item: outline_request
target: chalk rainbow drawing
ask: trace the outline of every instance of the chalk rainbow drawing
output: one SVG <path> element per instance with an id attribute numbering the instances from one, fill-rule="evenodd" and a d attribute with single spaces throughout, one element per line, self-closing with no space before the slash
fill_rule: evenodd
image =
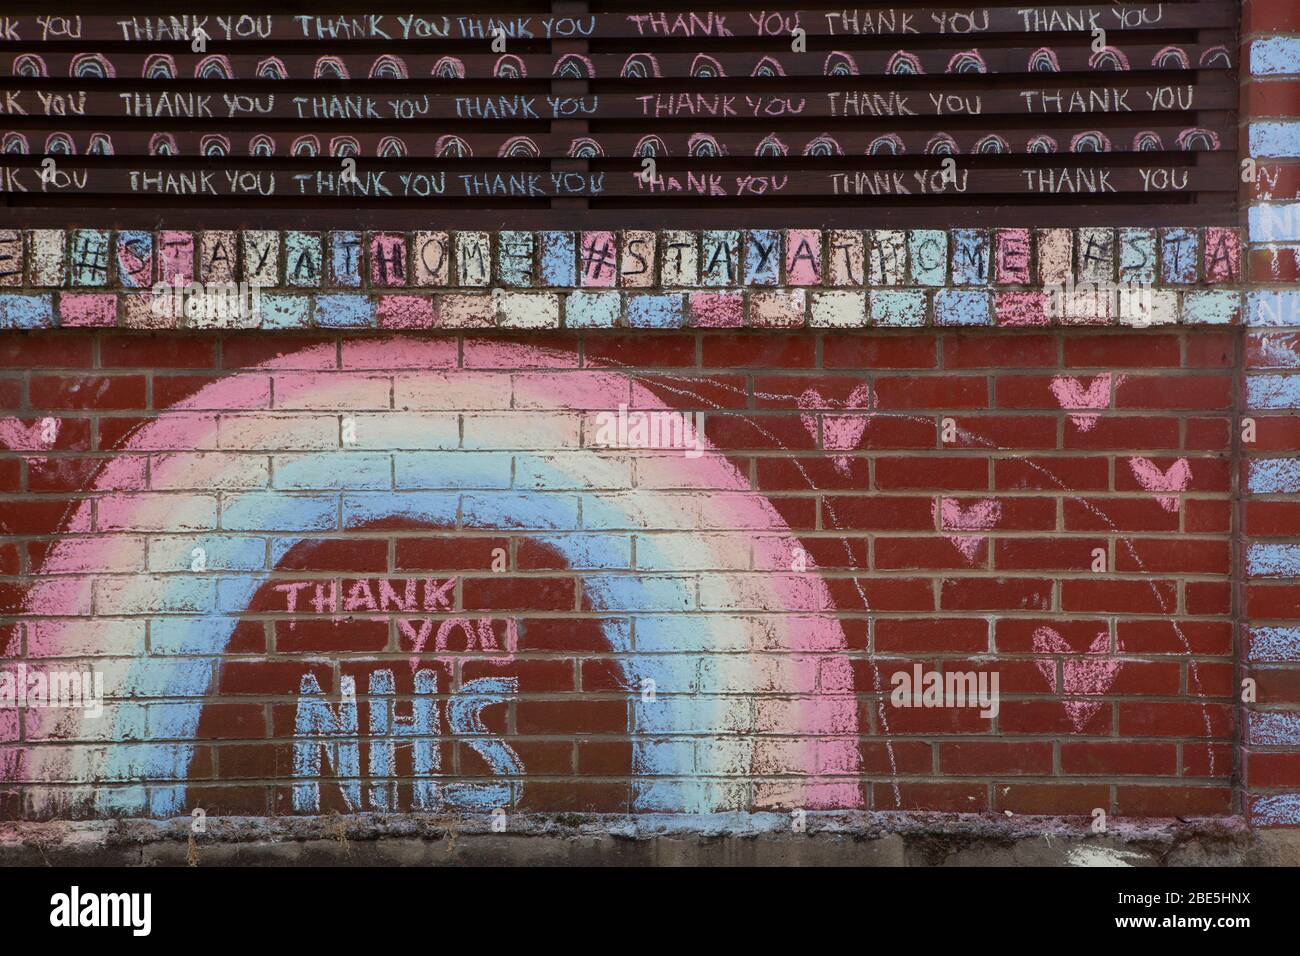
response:
<path id="1" fill-rule="evenodd" d="M 847 778 L 861 769 L 852 681 L 844 634 L 824 580 L 818 573 L 737 575 L 697 569 L 729 567 L 713 529 L 742 529 L 789 553 L 803 550 L 767 497 L 754 491 L 725 456 L 706 445 L 702 457 L 665 456 L 669 490 L 635 487 L 616 494 L 583 494 L 584 529 L 678 529 L 682 534 L 639 536 L 647 567 L 667 569 L 665 574 L 588 575 L 583 586 L 592 609 L 601 614 L 647 615 L 674 594 L 689 602 L 697 581 L 710 609 L 734 607 L 765 615 L 761 653 L 728 653 L 724 676 L 700 678 L 695 694 L 674 694 L 694 676 L 695 655 L 654 654 L 632 645 L 624 628 L 606 626 L 609 648 L 621 654 L 628 686 L 653 678 L 660 691 L 650 703 L 637 694 L 632 706 L 634 809 L 706 812 L 788 805 L 816 808 L 861 807 L 859 784 Z M 113 710 L 105 748 L 65 743 L 84 737 L 80 711 L 67 715 L 57 740 L 26 744 L 0 772 L 0 779 L 94 786 L 94 812 L 166 815 L 187 812 L 185 785 L 206 694 L 215 693 L 210 660 L 223 652 L 242 610 L 271 578 L 267 571 L 221 573 L 218 601 L 196 611 L 195 589 L 209 585 L 204 573 L 145 574 L 134 545 L 142 527 L 173 535 L 211 526 L 196 496 L 150 491 L 107 498 L 85 499 L 64 519 L 64 530 L 95 534 L 62 538 L 48 551 L 25 601 L 26 613 L 44 619 L 28 643 L 28 667 L 92 653 L 109 689 L 180 701 L 163 708 Z M 424 451 L 421 468 L 458 475 L 465 491 L 418 493 L 336 488 L 357 506 L 344 509 L 343 528 L 393 518 L 442 527 L 489 528 L 521 532 L 552 527 L 558 493 L 570 495 L 608 467 L 608 451 L 572 446 L 545 426 L 546 419 L 609 406 L 610 395 L 626 395 L 635 409 L 671 408 L 628 374 L 610 369 L 544 376 L 454 368 L 455 343 L 436 343 L 446 361 L 412 361 L 407 340 L 378 339 L 348 344 L 353 369 L 391 369 L 438 399 L 438 406 L 471 419 L 492 387 L 514 389 L 509 407 L 491 414 L 492 446 L 510 448 L 522 486 L 502 488 L 465 440 Z M 328 486 L 354 448 L 321 442 L 321 416 L 343 417 L 350 385 L 367 378 L 365 371 L 295 372 L 334 365 L 336 345 L 313 345 L 247 370 L 291 375 L 295 384 L 289 409 L 234 411 L 247 405 L 245 374 L 213 382 L 131 433 L 86 490 L 92 495 L 120 488 L 142 452 L 154 455 L 151 488 L 217 489 L 233 484 L 234 456 L 220 448 L 295 450 L 293 473 Z M 313 521 L 307 498 L 281 489 L 235 499 L 223 512 L 223 521 L 273 538 L 272 566 L 310 534 Z M 721 732 L 740 748 L 742 775 L 782 779 L 749 807 L 736 807 L 710 779 L 736 776 L 736 752 L 713 756 L 703 747 L 693 762 L 680 748 L 653 747 L 649 738 Z M 91 612 L 91 596 L 110 592 L 114 615 L 163 615 L 185 623 L 190 656 L 151 656 L 141 628 L 120 627 Z M 702 653 L 753 649 L 751 627 L 741 613 L 704 613 L 678 624 Z M 571 355 L 529 345 L 479 341 L 497 368 L 556 367 Z M 410 428 L 389 423 L 371 453 L 430 446 Z M 583 546 L 562 533 L 547 538 L 577 568 Z M 45 787 L 37 810 L 57 813 L 58 788 Z M 688 488 L 716 489 L 707 496 L 679 493 Z M 212 449 L 213 455 L 168 454 Z"/>

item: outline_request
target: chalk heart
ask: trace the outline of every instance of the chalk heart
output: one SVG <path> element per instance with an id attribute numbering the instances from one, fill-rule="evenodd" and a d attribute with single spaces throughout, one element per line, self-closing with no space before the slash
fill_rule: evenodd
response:
<path id="1" fill-rule="evenodd" d="M 48 448 L 54 442 L 47 437 L 47 428 L 52 429 L 53 435 L 57 438 L 58 422 L 37 421 L 32 426 L 23 426 L 18 419 L 0 419 L 0 442 L 10 449 L 19 450 L 31 450 Z"/>
<path id="2" fill-rule="evenodd" d="M 938 514 L 941 529 L 952 531 L 987 531 L 996 525 L 1002 514 L 1001 502 L 989 499 L 981 500 L 963 508 L 957 499 L 943 498 L 932 505 L 932 514 Z M 948 540 L 972 563 L 985 537 L 981 535 L 949 535 Z"/>
<path id="3" fill-rule="evenodd" d="M 1167 493 L 1185 491 L 1191 479 L 1191 468 L 1186 458 L 1180 458 L 1167 470 L 1163 471 L 1146 458 L 1134 457 L 1129 460 L 1130 467 L 1137 481 L 1146 490 L 1157 495 L 1156 500 L 1166 512 L 1177 512 L 1181 503 L 1176 495 Z"/>
<path id="4" fill-rule="evenodd" d="M 1112 381 L 1112 373 L 1103 373 L 1096 376 L 1086 390 L 1079 379 L 1058 375 L 1051 380 L 1050 388 L 1062 409 L 1101 409 L 1109 406 Z M 1095 425 L 1099 416 L 1092 414 L 1073 414 L 1068 417 L 1081 432 L 1089 432 Z M 1123 382 L 1124 376 L 1120 375 L 1115 378 L 1116 387 Z"/>
<path id="5" fill-rule="evenodd" d="M 1113 684 L 1121 664 L 1113 658 L 1086 658 L 1068 657 L 1063 661 L 1064 693 L 1070 696 L 1098 696 L 1106 693 Z M 1036 629 L 1033 635 L 1033 645 L 1036 653 L 1070 655 L 1074 653 L 1069 645 L 1055 629 L 1046 626 Z M 1063 706 L 1076 731 L 1080 731 L 1105 706 L 1100 702 L 1078 701 L 1064 701 Z M 1047 681 L 1053 692 L 1057 692 L 1055 666 L 1052 660 L 1040 659 L 1035 664 Z M 1101 655 L 1106 652 L 1108 644 L 1107 632 L 1099 632 L 1088 649 L 1087 654 Z"/>
<path id="6" fill-rule="evenodd" d="M 854 388 L 846 400 L 840 401 L 825 398 L 815 389 L 807 389 L 797 397 L 797 404 L 804 413 L 800 415 L 801 422 L 811 435 L 816 439 L 818 422 L 816 414 L 809 414 L 812 410 L 837 407 L 856 410 L 855 414 L 822 414 L 822 439 L 824 448 L 831 451 L 849 451 L 857 447 L 870 416 L 869 410 L 874 407 L 874 395 L 867 384 L 860 384 Z M 850 470 L 850 459 L 841 454 L 833 459 L 834 468 L 846 476 Z"/>

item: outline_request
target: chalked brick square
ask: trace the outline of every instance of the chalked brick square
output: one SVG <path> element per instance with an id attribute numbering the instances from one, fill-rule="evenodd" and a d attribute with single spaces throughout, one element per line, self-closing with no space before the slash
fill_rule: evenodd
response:
<path id="1" fill-rule="evenodd" d="M 827 276 L 830 286 L 862 286 L 866 277 L 866 258 L 864 232 L 857 230 L 832 230 L 827 233 Z"/>
<path id="2" fill-rule="evenodd" d="M 115 293 L 80 293 L 62 292 L 58 298 L 58 324 L 62 327 L 112 327 L 116 325 L 118 298 Z"/>
<path id="3" fill-rule="evenodd" d="M 942 286 L 947 282 L 948 234 L 941 230 L 909 230 L 908 237 L 908 256 L 911 268 L 911 279 L 914 284 L 926 286 Z"/>
<path id="4" fill-rule="evenodd" d="M 1205 240 L 1203 273 L 1207 284 L 1238 283 L 1241 279 L 1241 252 L 1237 230 L 1229 228 L 1211 227 L 1205 230 Z"/>
<path id="5" fill-rule="evenodd" d="M 696 231 L 664 231 L 661 236 L 660 286 L 666 288 L 673 288 L 695 286 L 699 284 L 699 254 Z"/>
<path id="6" fill-rule="evenodd" d="M 1124 284 L 1150 286 L 1156 283 L 1158 261 L 1155 230 L 1142 228 L 1123 228 L 1118 231 L 1119 265 L 1119 281 Z"/>
<path id="7" fill-rule="evenodd" d="M 908 271 L 908 253 L 907 234 L 900 230 L 874 230 L 871 235 L 871 243 L 869 251 L 869 261 L 868 284 L 873 287 L 888 286 L 900 286 L 906 284 Z"/>
<path id="8" fill-rule="evenodd" d="M 436 327 L 435 296 L 411 294 L 386 294 L 378 296 L 376 312 L 378 326 L 382 329 L 404 330 L 413 329 L 428 329 Z"/>
<path id="9" fill-rule="evenodd" d="M 1166 228 L 1160 230 L 1161 277 L 1164 284 L 1194 284 L 1198 277 L 1198 263 L 1200 258 L 1199 237 L 1196 230 L 1187 228 Z"/>
<path id="10" fill-rule="evenodd" d="M 913 327 L 926 325 L 928 305 L 926 293 L 920 290 L 874 290 L 869 293 L 871 323 L 884 327 Z"/>
<path id="11" fill-rule="evenodd" d="M 235 307 L 228 305 L 223 309 L 216 307 L 216 303 L 224 301 L 229 302 L 238 296 L 217 298 L 222 294 L 209 291 L 208 295 L 214 297 L 208 301 L 213 303 L 214 307 L 195 310 L 187 316 L 183 326 L 193 329 L 252 329 L 260 327 L 261 319 L 257 306 L 246 298 Z"/>
<path id="12" fill-rule="evenodd" d="M 984 291 L 949 289 L 939 289 L 934 296 L 934 313 L 936 325 L 982 326 L 992 324 L 989 299 L 989 294 Z"/>
<path id="13" fill-rule="evenodd" d="M 487 293 L 467 294 L 447 293 L 439 296 L 438 309 L 439 325 L 448 328 L 492 328 L 495 321 L 495 304 L 491 295 Z"/>
<path id="14" fill-rule="evenodd" d="M 174 286 L 179 285 L 187 285 L 195 281 L 195 259 L 196 245 L 194 233 L 185 231 L 162 231 L 157 235 L 158 281 Z"/>
<path id="15" fill-rule="evenodd" d="M 111 252 L 109 232 L 105 230 L 79 229 L 70 232 L 70 263 L 71 285 L 83 287 L 107 285 L 109 280 Z"/>
<path id="16" fill-rule="evenodd" d="M 1271 202 L 1251 206 L 1248 211 L 1249 229 L 1249 237 L 1252 242 L 1267 242 L 1271 243 L 1300 241 L 1300 203 Z"/>
<path id="17" fill-rule="evenodd" d="M 0 329 L 25 329 L 48 328 L 54 326 L 53 299 L 52 294 L 22 294 L 0 293 Z"/>
<path id="18" fill-rule="evenodd" d="M 1049 313 L 1049 293 L 1042 291 L 999 291 L 994 293 L 996 319 L 998 325 L 1008 327 L 1047 325 L 1051 324 Z"/>
<path id="19" fill-rule="evenodd" d="M 784 263 L 787 283 L 796 286 L 813 286 L 822 284 L 822 233 L 818 230 L 787 230 L 784 236 L 785 256 Z"/>
<path id="20" fill-rule="evenodd" d="M 375 325 L 375 306 L 373 300 L 367 295 L 356 293 L 333 293 L 331 294 L 319 294 L 315 297 L 314 324 L 322 328 L 365 328 Z"/>
<path id="21" fill-rule="evenodd" d="M 559 327 L 560 299 L 558 294 L 497 291 L 496 296 L 496 308 L 499 325 L 504 328 L 521 329 L 546 329 Z"/>
<path id="22" fill-rule="evenodd" d="M 182 316 L 178 315 L 174 303 L 174 297 L 170 289 L 166 294 L 156 297 L 150 292 L 135 292 L 123 294 L 121 303 L 123 325 L 128 328 L 149 330 L 174 329 L 180 326 Z"/>
<path id="23" fill-rule="evenodd" d="M 1136 294 L 1120 289 L 1119 301 L 1128 307 L 1121 309 L 1117 318 L 1120 324 L 1137 327 L 1168 325 L 1177 323 L 1181 314 L 1180 292 L 1160 288 L 1151 290 L 1139 290 Z"/>
<path id="24" fill-rule="evenodd" d="M 664 329 L 681 327 L 684 323 L 684 303 L 682 294 L 638 294 L 629 294 L 627 301 L 627 325 L 634 328 Z"/>
<path id="25" fill-rule="evenodd" d="M 1080 282 L 1101 283 L 1113 283 L 1115 278 L 1114 239 L 1114 230 L 1103 228 L 1087 228 L 1078 230 L 1077 239 L 1077 274 Z"/>
<path id="26" fill-rule="evenodd" d="M 1300 326 L 1300 291 L 1290 290 L 1252 290 L 1247 295 L 1247 304 L 1248 324 L 1256 326 Z"/>
<path id="27" fill-rule="evenodd" d="M 757 290 L 750 293 L 749 304 L 749 317 L 750 325 L 757 328 L 798 328 L 805 324 L 807 309 L 807 292 L 803 289 L 781 289 L 777 290 Z"/>
<path id="28" fill-rule="evenodd" d="M 817 291 L 812 294 L 809 321 L 810 326 L 816 328 L 852 328 L 866 325 L 867 317 L 867 293 L 858 291 Z"/>
<path id="29" fill-rule="evenodd" d="M 744 286 L 775 286 L 781 284 L 782 233 L 775 230 L 749 230 L 744 235 Z"/>
<path id="30" fill-rule="evenodd" d="M 280 286 L 280 232 L 272 230 L 243 230 L 240 234 L 243 258 L 243 280 L 252 285 L 271 288 Z M 318 254 L 318 272 L 320 271 Z"/>
<path id="31" fill-rule="evenodd" d="M 1074 238 L 1070 229 L 1037 229 L 1036 235 L 1038 282 L 1043 285 L 1062 286 L 1070 284 L 1075 280 L 1072 267 Z"/>
<path id="32" fill-rule="evenodd" d="M 204 231 L 200 236 L 199 248 L 200 278 L 202 282 L 221 283 L 235 283 L 238 279 L 238 235 L 233 230 Z"/>
<path id="33" fill-rule="evenodd" d="M 556 288 L 570 288 L 576 286 L 577 250 L 576 234 L 568 231 L 545 231 L 540 234 L 540 273 L 541 285 Z"/>
<path id="34" fill-rule="evenodd" d="M 501 231 L 497 237 L 496 278 L 501 285 L 513 287 L 526 287 L 532 285 L 536 274 L 536 255 L 537 245 L 534 233 L 526 231 Z"/>
<path id="35" fill-rule="evenodd" d="M 12 229 L 0 229 L 0 286 L 21 286 L 23 282 L 23 244 L 21 231 Z"/>
<path id="36" fill-rule="evenodd" d="M 727 286 L 735 284 L 739 260 L 741 238 L 739 231 L 727 231 L 705 231 L 701 238 L 701 257 L 702 265 L 700 284 L 707 286 Z"/>
<path id="37" fill-rule="evenodd" d="M 322 234 L 317 232 L 288 231 L 283 234 L 285 258 L 285 281 L 288 286 L 302 288 L 318 288 L 322 285 L 323 275 L 323 261 Z"/>
<path id="38" fill-rule="evenodd" d="M 567 328 L 585 329 L 612 328 L 619 324 L 622 301 L 621 292 L 596 292 L 574 291 L 565 296 L 564 323 Z"/>
<path id="39" fill-rule="evenodd" d="M 1300 155 L 1300 123 L 1293 120 L 1252 121 L 1249 128 L 1249 149 L 1252 156 L 1259 158 L 1294 158 Z M 1296 104 L 1294 80 L 1278 82 L 1257 82 L 1250 85 L 1249 94 L 1258 114 L 1268 114 L 1293 116 L 1300 115 L 1300 105 Z"/>
<path id="40" fill-rule="evenodd" d="M 951 238 L 952 260 L 951 264 L 952 284 L 958 286 L 988 285 L 990 265 L 988 239 L 988 231 L 979 229 L 957 229 L 952 231 Z"/>
<path id="41" fill-rule="evenodd" d="M 451 272 L 451 247 L 449 234 L 441 231 L 417 231 L 412 235 L 411 250 L 411 268 L 414 286 L 424 288 L 445 286 L 449 283 Z"/>
<path id="42" fill-rule="evenodd" d="M 375 232 L 368 235 L 369 271 L 371 287 L 382 288 L 402 287 L 408 284 L 409 266 L 405 234 L 398 232 Z"/>
<path id="43" fill-rule="evenodd" d="M 335 288 L 359 288 L 362 284 L 364 249 L 361 235 L 354 231 L 330 231 L 328 235 L 328 286 Z M 286 258 L 286 270 L 292 268 Z"/>
<path id="44" fill-rule="evenodd" d="M 1032 282 L 1031 267 L 1032 242 L 1030 230 L 1025 228 L 996 229 L 995 250 L 995 280 L 998 285 L 1028 285 Z"/>
<path id="45" fill-rule="evenodd" d="M 627 230 L 620 233 L 619 284 L 627 288 L 648 288 L 657 284 L 655 264 L 657 260 L 657 234 L 650 231 Z"/>
<path id="46" fill-rule="evenodd" d="M 1116 297 L 1109 288 L 1100 288 L 1090 283 L 1068 287 L 1058 295 L 1053 295 L 1057 304 L 1055 319 L 1062 325 L 1095 325 L 1110 324 L 1116 317 L 1118 310 Z"/>
<path id="47" fill-rule="evenodd" d="M 67 280 L 66 233 L 62 230 L 37 229 L 28 231 L 28 279 L 30 286 L 53 287 L 64 285 Z"/>
<path id="48" fill-rule="evenodd" d="M 689 296 L 690 326 L 703 328 L 739 328 L 745 324 L 745 295 L 739 292 L 729 292 L 712 291 L 708 292 L 692 292 Z"/>
<path id="49" fill-rule="evenodd" d="M 305 328 L 309 326 L 312 307 L 311 296 L 300 294 L 262 293 L 260 299 L 261 327 L 265 329 L 286 329 Z"/>
<path id="50" fill-rule="evenodd" d="M 1271 36 L 1256 39 L 1251 43 L 1249 51 L 1249 66 L 1251 74 L 1255 76 L 1290 76 L 1300 74 L 1300 38 L 1284 36 Z"/>
<path id="51" fill-rule="evenodd" d="M 1184 322 L 1195 324 L 1227 325 L 1240 323 L 1242 314 L 1242 298 L 1239 292 L 1224 290 L 1190 290 L 1183 294 L 1183 304 L 1182 317 Z"/>
<path id="52" fill-rule="evenodd" d="M 463 287 L 485 287 L 490 284 L 492 256 L 491 237 L 487 232 L 456 232 L 455 237 L 455 264 L 457 280 L 456 285 Z"/>
<path id="53" fill-rule="evenodd" d="M 584 287 L 597 288 L 612 288 L 618 284 L 619 270 L 619 238 L 613 231 L 589 231 L 581 233 L 580 241 L 579 276 L 579 284 Z"/>

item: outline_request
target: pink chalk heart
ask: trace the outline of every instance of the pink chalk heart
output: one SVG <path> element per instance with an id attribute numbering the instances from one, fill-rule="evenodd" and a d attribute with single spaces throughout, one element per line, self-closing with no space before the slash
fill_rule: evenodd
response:
<path id="1" fill-rule="evenodd" d="M 1113 658 L 1084 658 L 1068 657 L 1063 661 L 1064 693 L 1069 696 L 1097 696 L 1105 694 L 1113 684 L 1121 664 Z M 1044 626 L 1035 630 L 1032 638 L 1036 653 L 1070 655 L 1074 652 L 1055 629 Z M 1078 701 L 1064 701 L 1063 706 L 1076 731 L 1080 731 L 1105 706 L 1100 702 Z M 1040 659 L 1035 664 L 1047 681 L 1053 692 L 1058 692 L 1054 660 Z M 1104 654 L 1108 648 L 1107 632 L 1099 632 L 1086 653 L 1097 655 Z"/>
<path id="2" fill-rule="evenodd" d="M 57 436 L 59 425 L 57 420 L 39 420 L 30 426 L 24 426 L 17 418 L 0 419 L 0 443 L 13 450 L 42 450 L 51 447 Z"/>
<path id="3" fill-rule="evenodd" d="M 1112 380 L 1112 373 L 1102 373 L 1094 378 L 1090 385 L 1085 389 L 1079 379 L 1058 375 L 1051 380 L 1050 388 L 1062 409 L 1102 409 L 1109 405 Z M 1099 417 L 1093 414 L 1075 414 L 1068 417 L 1083 432 L 1091 431 Z M 1119 374 L 1115 380 L 1116 387 L 1123 382 L 1124 376 Z"/>
<path id="4" fill-rule="evenodd" d="M 1129 460 L 1130 467 L 1137 481 L 1146 490 L 1157 495 L 1156 499 L 1163 509 L 1169 512 L 1178 511 L 1180 502 L 1175 494 L 1160 494 L 1171 492 L 1180 492 L 1186 490 L 1191 478 L 1190 466 L 1186 458 L 1180 458 L 1164 472 L 1145 457 L 1134 457 Z"/>
<path id="5" fill-rule="evenodd" d="M 963 508 L 957 499 L 943 498 L 932 505 L 932 515 L 937 514 L 939 518 L 939 525 L 942 530 L 957 531 L 987 531 L 1000 520 L 1002 512 L 1001 502 L 987 498 Z M 968 560 L 973 562 L 985 537 L 981 535 L 949 535 L 948 539 Z"/>
<path id="6" fill-rule="evenodd" d="M 797 397 L 797 404 L 804 413 L 800 415 L 801 422 L 812 436 L 816 438 L 818 421 L 816 414 L 808 414 L 812 410 L 837 407 L 856 410 L 854 414 L 822 414 L 822 442 L 825 449 L 833 451 L 849 451 L 857 447 L 870 416 L 861 412 L 870 410 L 874 405 L 874 396 L 868 385 L 860 384 L 854 388 L 847 399 L 841 402 L 823 398 L 816 389 L 807 389 Z M 833 459 L 834 465 L 842 474 L 848 474 L 850 467 L 849 457 L 840 454 Z"/>

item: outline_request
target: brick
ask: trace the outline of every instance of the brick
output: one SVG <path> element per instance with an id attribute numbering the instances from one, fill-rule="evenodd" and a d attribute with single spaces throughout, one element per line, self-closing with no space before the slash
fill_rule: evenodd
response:
<path id="1" fill-rule="evenodd" d="M 74 409 L 128 409 L 145 407 L 146 381 L 143 375 L 71 376 L 37 376 L 31 381 L 30 390 L 33 406 L 39 409 L 59 410 Z"/>
<path id="2" fill-rule="evenodd" d="M 703 365 L 708 368 L 774 367 L 787 368 L 813 367 L 814 343 L 806 336 L 776 334 L 748 335 L 719 333 L 702 338 Z"/>
<path id="3" fill-rule="evenodd" d="M 945 610 L 1041 610 L 1050 605 L 1052 587 L 1050 582 L 1042 579 L 1024 579 L 998 578 L 994 579 L 951 579 L 940 582 L 940 606 Z"/>
<path id="4" fill-rule="evenodd" d="M 1057 338 L 1046 335 L 979 335 L 946 335 L 943 340 L 943 363 L 945 368 L 979 368 L 1055 366 L 1059 347 Z"/>

